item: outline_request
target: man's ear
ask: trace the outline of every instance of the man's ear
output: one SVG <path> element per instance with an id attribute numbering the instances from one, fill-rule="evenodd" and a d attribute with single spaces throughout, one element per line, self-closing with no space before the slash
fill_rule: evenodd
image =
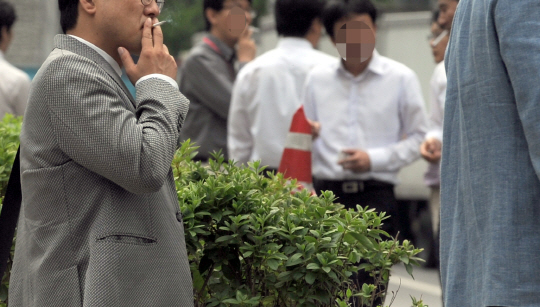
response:
<path id="1" fill-rule="evenodd" d="M 96 10 L 96 5 L 95 0 L 79 0 L 80 5 L 80 9 L 87 13 L 87 14 L 91 15 L 95 14 Z"/>
<path id="2" fill-rule="evenodd" d="M 309 33 L 311 33 L 315 34 L 319 36 L 322 34 L 322 29 L 323 27 L 321 22 L 319 18 L 315 18 L 312 22 L 311 27 L 310 25 Z"/>
<path id="3" fill-rule="evenodd" d="M 217 23 L 217 16 L 219 12 L 218 12 L 211 8 L 207 8 L 204 13 L 205 13 L 205 15 L 212 27 L 215 23 Z"/>

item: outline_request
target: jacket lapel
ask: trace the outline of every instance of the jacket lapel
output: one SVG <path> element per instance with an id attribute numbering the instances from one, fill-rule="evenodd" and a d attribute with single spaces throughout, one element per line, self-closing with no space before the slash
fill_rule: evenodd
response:
<path id="1" fill-rule="evenodd" d="M 55 47 L 60 49 L 64 49 L 80 55 L 85 57 L 93 61 L 106 71 L 106 72 L 118 85 L 123 91 L 130 101 L 134 112 L 137 106 L 134 98 L 129 90 L 121 78 L 116 72 L 112 66 L 100 55 L 94 50 L 88 46 L 74 38 L 66 35 L 57 35 L 55 38 Z"/>

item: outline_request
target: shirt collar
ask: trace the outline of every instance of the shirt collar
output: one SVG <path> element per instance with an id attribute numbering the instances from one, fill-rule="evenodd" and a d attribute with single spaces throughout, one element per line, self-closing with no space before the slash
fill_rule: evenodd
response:
<path id="1" fill-rule="evenodd" d="M 385 72 L 384 68 L 384 64 L 381 56 L 376 49 L 375 51 L 374 49 L 373 54 L 371 60 L 368 66 L 364 72 L 358 76 L 352 78 L 357 78 L 364 75 L 368 71 L 381 75 Z M 342 61 L 340 59 L 338 67 L 338 71 L 352 76 L 345 68 Z"/>
<path id="2" fill-rule="evenodd" d="M 0 50 L 0 60 L 4 60 L 4 54 L 2 50 Z"/>
<path id="3" fill-rule="evenodd" d="M 303 48 L 313 49 L 312 45 L 307 39 L 298 37 L 282 37 L 281 39 L 280 37 L 278 44 L 278 48 L 292 49 L 296 49 Z"/>
<path id="4" fill-rule="evenodd" d="M 213 35 L 209 33 L 206 37 L 211 40 L 217 47 L 222 56 L 224 57 L 226 61 L 231 62 L 235 59 L 236 55 L 234 49 L 231 48 L 223 42 Z"/>
<path id="5" fill-rule="evenodd" d="M 111 66 L 119 76 L 122 76 L 122 71 L 118 63 L 108 54 L 100 48 L 93 44 L 77 36 L 73 35 L 68 35 L 76 39 L 82 43 L 88 46 L 94 50 L 106 60 Z"/>

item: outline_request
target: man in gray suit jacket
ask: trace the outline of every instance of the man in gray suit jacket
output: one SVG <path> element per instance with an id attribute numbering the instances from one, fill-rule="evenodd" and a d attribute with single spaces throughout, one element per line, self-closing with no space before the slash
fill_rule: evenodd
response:
<path id="1" fill-rule="evenodd" d="M 446 307 L 525 306 L 540 306 L 540 233 L 539 229 L 540 207 L 540 0 L 460 0 L 454 19 L 450 41 L 445 59 L 448 82 L 444 119 L 441 194 L 441 274 Z"/>
<path id="2" fill-rule="evenodd" d="M 22 206 L 18 227 L 16 250 L 9 291 L 9 307 L 144 306 L 193 306 L 192 283 L 185 245 L 183 226 L 170 164 L 178 144 L 179 133 L 188 109 L 188 101 L 177 89 L 174 79 L 177 68 L 165 45 L 160 27 L 152 28 L 163 4 L 161 0 L 59 0 L 62 28 L 66 34 L 55 37 L 55 48 L 40 69 L 33 82 L 20 138 L 21 160 Z M 133 99 L 120 78 L 122 63 L 137 92 L 137 100 Z M 136 66 L 131 59 L 130 54 L 141 54 Z"/>

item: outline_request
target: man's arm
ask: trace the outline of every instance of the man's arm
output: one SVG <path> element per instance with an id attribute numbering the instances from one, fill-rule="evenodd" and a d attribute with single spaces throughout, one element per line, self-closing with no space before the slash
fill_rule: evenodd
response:
<path id="1" fill-rule="evenodd" d="M 511 1 L 498 1 L 494 13 L 495 26 L 500 47 L 500 53 L 504 62 L 514 93 L 517 108 L 529 149 L 529 154 L 537 176 L 540 178 L 540 91 L 538 78 L 540 74 L 540 1 L 513 0 Z"/>
<path id="2" fill-rule="evenodd" d="M 400 96 L 399 107 L 401 126 L 401 134 L 404 138 L 398 142 L 388 147 L 376 148 L 367 150 L 371 164 L 370 171 L 396 171 L 419 158 L 419 147 L 424 137 L 427 130 L 427 123 L 423 100 L 420 85 L 418 79 L 415 74 L 411 72 L 411 74 L 406 76 L 402 85 L 402 93 Z"/>
<path id="3" fill-rule="evenodd" d="M 91 61 L 79 56 L 68 56 L 52 63 L 44 74 L 49 75 L 39 91 L 46 93 L 43 98 L 47 105 L 57 141 L 61 150 L 78 164 L 108 179 L 133 193 L 144 193 L 155 192 L 161 188 L 170 169 L 170 165 L 176 148 L 180 125 L 187 109 L 188 101 L 172 86 L 166 81 L 154 78 L 143 81 L 137 87 L 138 105 L 136 115 L 127 108 L 126 103 L 119 94 L 112 80 Z"/>
<path id="4" fill-rule="evenodd" d="M 241 163 L 247 163 L 251 155 L 253 148 L 253 139 L 251 133 L 250 134 L 251 123 L 248 112 L 248 106 L 249 102 L 246 96 L 250 96 L 253 100 L 253 93 L 256 89 L 251 87 L 251 74 L 240 73 L 234 85 L 231 99 L 231 103 L 229 113 L 227 133 L 227 142 L 229 158 Z"/>

